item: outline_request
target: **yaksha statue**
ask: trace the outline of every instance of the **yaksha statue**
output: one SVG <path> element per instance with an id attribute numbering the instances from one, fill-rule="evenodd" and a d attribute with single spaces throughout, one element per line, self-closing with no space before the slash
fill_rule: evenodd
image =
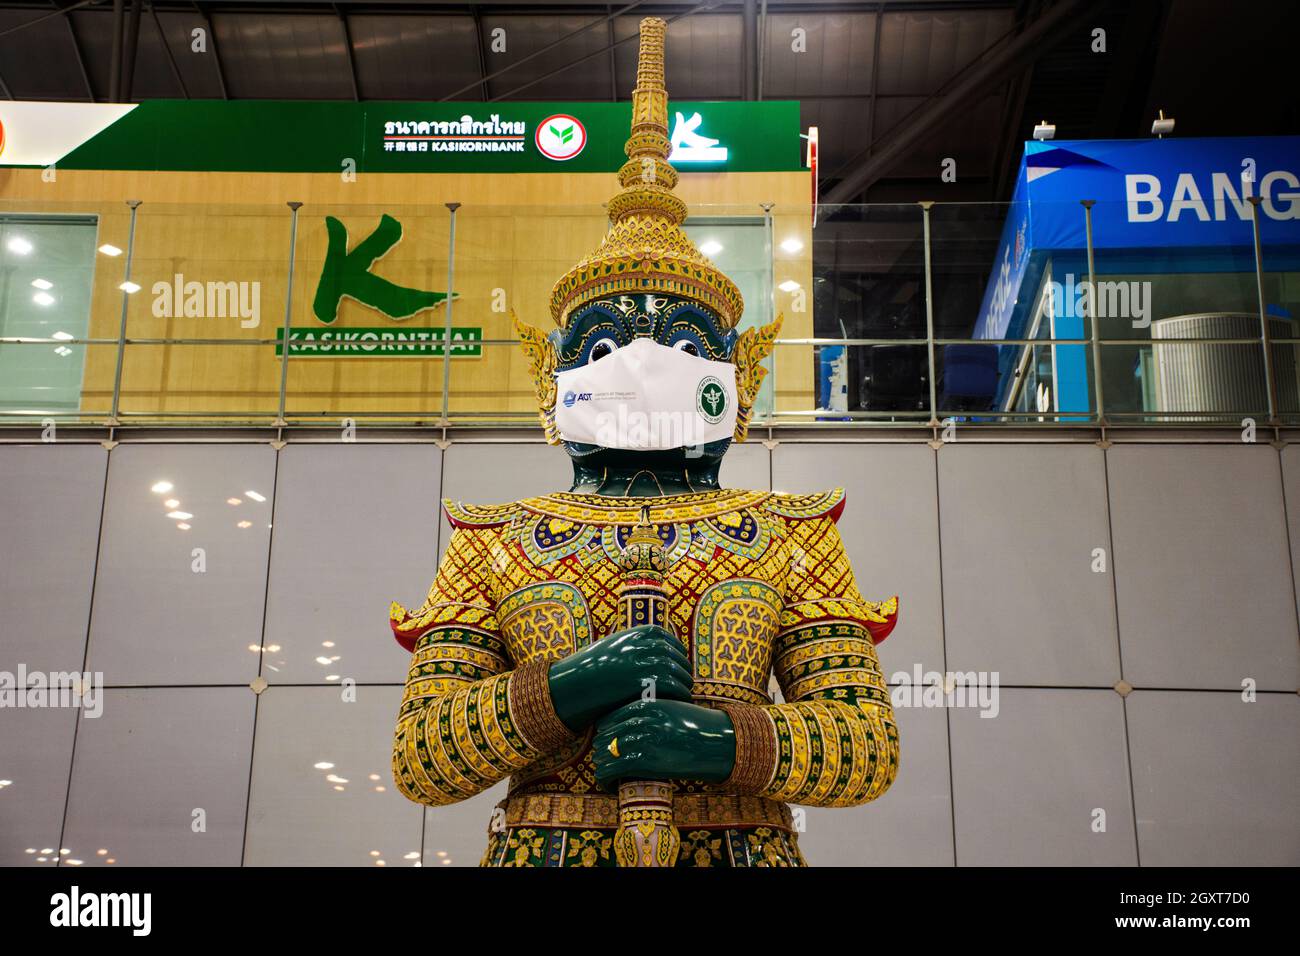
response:
<path id="1" fill-rule="evenodd" d="M 799 495 L 719 488 L 719 463 L 732 440 L 743 441 L 779 323 L 738 331 L 744 305 L 737 286 L 696 249 L 681 228 L 687 209 L 673 191 L 678 176 L 669 163 L 663 19 L 643 19 L 631 132 L 604 243 L 559 280 L 550 301 L 556 329 L 548 334 L 515 321 L 534 374 L 544 433 L 573 458 L 573 488 L 501 505 L 442 504 L 454 531 L 426 602 L 413 612 L 394 604 L 390 621 L 397 640 L 414 653 L 397 722 L 393 759 L 396 784 L 409 799 L 436 807 L 469 798 L 509 776 L 508 795 L 494 815 L 482 864 L 489 866 L 804 866 L 790 805 L 855 806 L 880 796 L 896 777 L 899 746 L 893 711 L 874 647 L 894 627 L 898 602 L 869 603 L 859 593 L 835 523 L 845 503 L 842 491 Z M 769 694 L 774 673 L 782 703 Z"/>

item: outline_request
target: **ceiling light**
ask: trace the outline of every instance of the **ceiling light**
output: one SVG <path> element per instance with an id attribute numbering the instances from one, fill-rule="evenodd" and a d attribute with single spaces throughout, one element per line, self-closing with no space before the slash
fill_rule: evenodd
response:
<path id="1" fill-rule="evenodd" d="M 51 338 L 61 341 L 68 341 L 74 339 L 73 335 L 64 331 L 57 331 L 52 334 Z"/>
<path id="2" fill-rule="evenodd" d="M 118 247 L 107 243 L 98 247 L 98 251 L 106 256 L 115 257 L 122 254 L 122 250 Z"/>
<path id="3" fill-rule="evenodd" d="M 127 293 L 132 294 L 139 291 L 142 287 L 140 285 L 128 280 L 120 284 L 118 288 Z"/>
<path id="4" fill-rule="evenodd" d="M 32 243 L 28 240 L 20 236 L 14 236 L 7 242 L 7 247 L 10 251 L 20 255 L 27 255 L 32 251 L 33 247 Z"/>
<path id="5" fill-rule="evenodd" d="M 1045 141 L 1054 139 L 1056 132 L 1056 126 L 1044 120 L 1034 127 L 1033 134 L 1033 139 L 1040 141 Z"/>
<path id="6" fill-rule="evenodd" d="M 240 505 L 242 503 L 242 499 L 236 497 L 232 497 L 227 499 L 227 504 L 234 506 Z"/>
<path id="7" fill-rule="evenodd" d="M 1158 118 L 1152 123 L 1151 134 L 1160 138 L 1173 132 L 1175 124 L 1174 118 L 1166 118 L 1162 109 L 1159 111 Z"/>
<path id="8" fill-rule="evenodd" d="M 39 291 L 33 295 L 33 300 L 36 304 L 47 307 L 55 303 L 55 298 L 48 293 L 43 291 Z"/>
<path id="9" fill-rule="evenodd" d="M 180 503 L 178 499 L 171 498 L 164 501 L 164 506 L 170 509 L 174 509 L 178 507 Z"/>
<path id="10" fill-rule="evenodd" d="M 59 346 L 54 349 L 56 354 L 65 357 L 72 354 L 72 350 L 65 346 Z"/>
<path id="11" fill-rule="evenodd" d="M 326 770 L 333 769 L 334 765 L 332 762 L 322 761 L 314 764 L 314 768 L 317 769 Z"/>
<path id="12" fill-rule="evenodd" d="M 42 290 L 47 290 L 53 287 L 53 283 L 43 278 L 36 278 L 31 281 L 31 285 L 36 288 Z"/>
<path id="13" fill-rule="evenodd" d="M 244 520 L 237 523 L 237 527 L 244 529 L 251 527 L 251 521 Z"/>
<path id="14" fill-rule="evenodd" d="M 794 254 L 800 252 L 804 247 L 803 242 L 794 236 L 783 241 L 780 245 L 781 249 L 790 254 Z"/>
<path id="15" fill-rule="evenodd" d="M 165 480 L 160 480 L 151 486 L 151 491 L 155 493 L 164 494 L 172 490 L 174 485 L 169 481 Z"/>
<path id="16" fill-rule="evenodd" d="M 711 256 L 723 251 L 724 247 L 720 243 L 715 240 L 707 240 L 699 246 L 699 251 L 706 255 Z"/>
<path id="17" fill-rule="evenodd" d="M 244 493 L 246 497 L 257 502 L 265 502 L 266 498 L 258 492 L 249 490 Z"/>
<path id="18" fill-rule="evenodd" d="M 178 510 L 175 510 L 168 512 L 166 516 L 173 519 L 184 521 L 193 517 L 194 516 L 190 513 Z"/>
<path id="19" fill-rule="evenodd" d="M 186 522 L 180 522 L 176 525 L 178 529 L 183 531 L 190 530 L 192 526 Z"/>

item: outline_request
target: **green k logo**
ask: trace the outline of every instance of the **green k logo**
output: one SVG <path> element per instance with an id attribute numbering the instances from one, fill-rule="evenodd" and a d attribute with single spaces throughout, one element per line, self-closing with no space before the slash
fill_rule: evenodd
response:
<path id="1" fill-rule="evenodd" d="M 323 323 L 330 324 L 336 320 L 342 297 L 349 297 L 395 320 L 404 319 L 447 300 L 446 293 L 403 287 L 370 272 L 374 262 L 395 247 L 402 237 L 402 227 L 399 221 L 385 213 L 374 231 L 348 252 L 348 231 L 341 221 L 333 217 L 325 217 L 328 239 L 326 256 L 313 304 L 314 315 Z"/>

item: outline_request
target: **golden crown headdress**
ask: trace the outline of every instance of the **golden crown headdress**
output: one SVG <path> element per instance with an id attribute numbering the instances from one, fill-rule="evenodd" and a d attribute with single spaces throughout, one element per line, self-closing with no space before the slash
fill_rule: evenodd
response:
<path id="1" fill-rule="evenodd" d="M 584 304 L 614 294 L 624 295 L 639 292 L 679 294 L 707 306 L 717 314 L 724 330 L 736 329 L 745 307 L 738 287 L 696 248 L 680 227 L 687 214 L 685 203 L 672 193 L 678 174 L 667 161 L 671 145 L 668 133 L 664 62 L 666 21 L 651 16 L 641 21 L 637 82 L 633 95 L 631 134 L 624 149 L 629 161 L 618 171 L 622 190 L 607 204 L 611 226 L 599 248 L 568 271 L 554 286 L 551 299 L 552 317 L 561 329 L 567 329 L 571 315 Z M 762 363 L 771 351 L 783 320 L 780 316 L 766 326 L 748 328 L 738 335 L 730 360 L 736 366 L 737 404 L 736 441 L 744 441 L 765 370 Z M 544 332 L 519 320 L 512 312 L 512 319 L 528 360 L 538 402 L 539 418 L 549 444 L 562 443 L 555 421 L 557 351 Z"/>
<path id="2" fill-rule="evenodd" d="M 557 325 L 565 329 L 573 312 L 588 302 L 609 296 L 642 292 L 679 294 L 707 306 L 718 315 L 725 330 L 737 327 L 743 311 L 743 299 L 737 285 L 700 252 L 680 227 L 687 214 L 686 204 L 672 192 L 679 177 L 668 161 L 671 146 L 668 127 L 668 95 L 664 84 L 665 20 L 652 16 L 641 21 L 637 82 L 633 95 L 631 134 L 624 148 L 628 159 L 617 174 L 623 189 L 607 204 L 611 226 L 599 248 L 570 269 L 555 285 L 551 297 L 551 314 Z"/>

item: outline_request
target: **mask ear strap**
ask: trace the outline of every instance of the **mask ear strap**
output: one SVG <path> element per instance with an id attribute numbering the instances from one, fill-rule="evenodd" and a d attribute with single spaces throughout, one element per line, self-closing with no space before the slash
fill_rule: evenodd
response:
<path id="1" fill-rule="evenodd" d="M 766 369 L 762 365 L 763 360 L 771 353 L 783 322 L 783 314 L 779 314 L 773 322 L 763 327 L 752 327 L 743 331 L 737 340 L 732 359 L 736 372 L 737 396 L 737 415 L 734 440 L 741 443 L 745 440 L 754 402 L 757 398 Z"/>
<path id="2" fill-rule="evenodd" d="M 554 345 L 541 330 L 520 321 L 512 308 L 509 313 L 513 326 L 521 341 L 522 348 L 529 362 L 539 408 L 539 419 L 549 444 L 560 445 L 561 441 L 555 421 L 556 387 L 555 373 L 558 361 L 558 356 Z"/>

